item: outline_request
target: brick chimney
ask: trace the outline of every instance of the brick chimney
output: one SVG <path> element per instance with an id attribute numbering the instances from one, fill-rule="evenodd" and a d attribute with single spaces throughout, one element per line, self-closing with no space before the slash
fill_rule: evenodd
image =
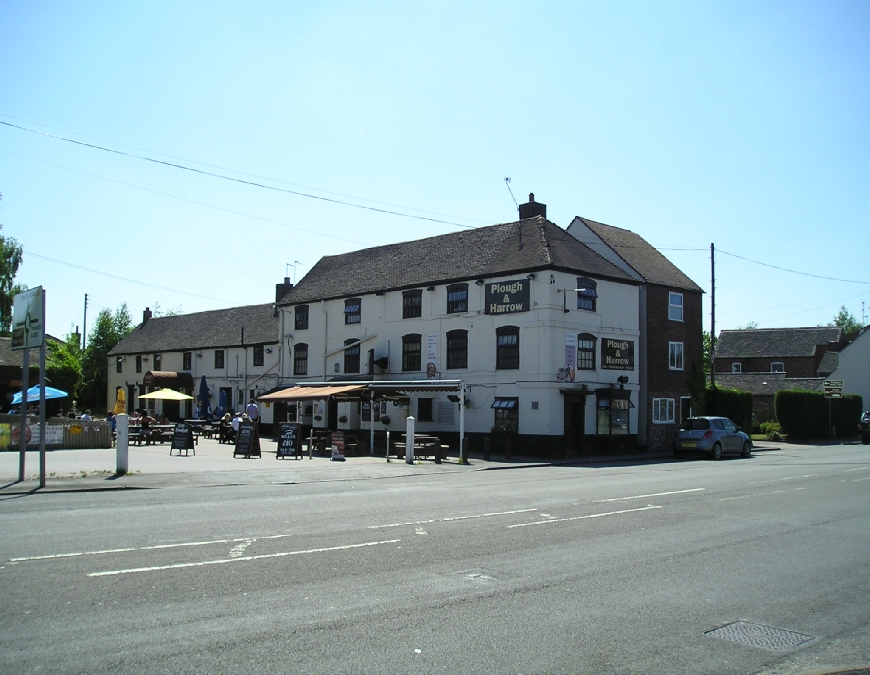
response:
<path id="1" fill-rule="evenodd" d="M 277 284 L 276 283 L 275 300 L 276 303 L 280 302 L 283 297 L 289 290 L 293 288 L 293 284 L 291 282 L 289 277 L 285 277 L 283 283 Z"/>
<path id="2" fill-rule="evenodd" d="M 142 320 L 143 325 L 146 324 L 149 319 L 152 318 L 152 313 L 150 309 L 151 308 L 146 307 L 146 308 L 143 312 L 143 322 Z"/>
<path id="3" fill-rule="evenodd" d="M 528 203 L 519 205 L 519 217 L 522 220 L 539 216 L 546 218 L 546 204 L 535 202 L 534 193 L 530 193 Z"/>

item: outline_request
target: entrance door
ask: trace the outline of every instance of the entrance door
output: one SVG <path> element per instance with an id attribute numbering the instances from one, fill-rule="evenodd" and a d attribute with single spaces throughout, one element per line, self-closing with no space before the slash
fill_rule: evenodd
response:
<path id="1" fill-rule="evenodd" d="M 566 444 L 566 449 L 574 453 L 578 453 L 582 452 L 585 433 L 585 395 L 584 397 L 572 398 L 565 397 L 564 402 L 564 433 Z"/>
<path id="2" fill-rule="evenodd" d="M 136 385 L 127 385 L 126 409 L 126 413 L 129 415 L 133 410 L 134 401 L 134 397 L 136 390 Z"/>
<path id="3" fill-rule="evenodd" d="M 337 429 L 337 401 L 334 397 L 330 396 L 327 402 L 327 428 L 331 430 Z"/>

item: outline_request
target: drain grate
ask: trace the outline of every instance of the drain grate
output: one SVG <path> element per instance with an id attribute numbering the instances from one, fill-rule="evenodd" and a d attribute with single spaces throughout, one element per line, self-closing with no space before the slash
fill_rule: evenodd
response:
<path id="1" fill-rule="evenodd" d="M 718 628 L 705 632 L 706 635 L 738 643 L 742 645 L 760 648 L 772 651 L 787 651 L 815 639 L 812 636 L 785 629 L 772 627 L 743 621 L 737 621 Z"/>

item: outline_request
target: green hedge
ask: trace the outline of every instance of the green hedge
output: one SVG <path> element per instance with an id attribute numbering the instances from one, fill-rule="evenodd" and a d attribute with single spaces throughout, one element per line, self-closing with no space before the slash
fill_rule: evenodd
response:
<path id="1" fill-rule="evenodd" d="M 742 429 L 748 433 L 751 428 L 752 406 L 752 393 L 733 389 L 720 388 L 714 385 L 707 387 L 705 394 L 705 414 L 712 416 L 724 416 L 730 419 Z"/>
<path id="2" fill-rule="evenodd" d="M 777 392 L 774 399 L 775 413 L 784 433 L 793 438 L 805 439 L 816 438 L 830 438 L 830 424 L 836 426 L 836 438 L 848 438 L 857 434 L 857 426 L 862 410 L 863 401 L 861 396 L 847 395 L 840 399 L 826 399 L 823 392 L 795 390 Z"/>

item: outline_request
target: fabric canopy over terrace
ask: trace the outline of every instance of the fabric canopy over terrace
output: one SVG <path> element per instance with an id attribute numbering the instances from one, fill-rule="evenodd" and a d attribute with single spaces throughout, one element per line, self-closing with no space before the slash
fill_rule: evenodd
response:
<path id="1" fill-rule="evenodd" d="M 345 395 L 362 391 L 366 386 L 356 384 L 355 385 L 333 386 L 298 386 L 289 388 L 264 395 L 259 397 L 258 400 L 265 401 L 285 400 L 289 401 L 294 400 L 318 400 L 341 394 Z"/>
<path id="2" fill-rule="evenodd" d="M 308 386 L 295 386 L 260 396 L 257 400 L 268 401 L 321 400 L 333 396 L 340 395 L 361 397 L 363 392 L 367 391 L 371 395 L 388 396 L 392 394 L 416 392 L 459 391 L 462 385 L 462 380 L 412 380 L 408 381 L 390 381 L 343 383 L 313 383 Z"/>

